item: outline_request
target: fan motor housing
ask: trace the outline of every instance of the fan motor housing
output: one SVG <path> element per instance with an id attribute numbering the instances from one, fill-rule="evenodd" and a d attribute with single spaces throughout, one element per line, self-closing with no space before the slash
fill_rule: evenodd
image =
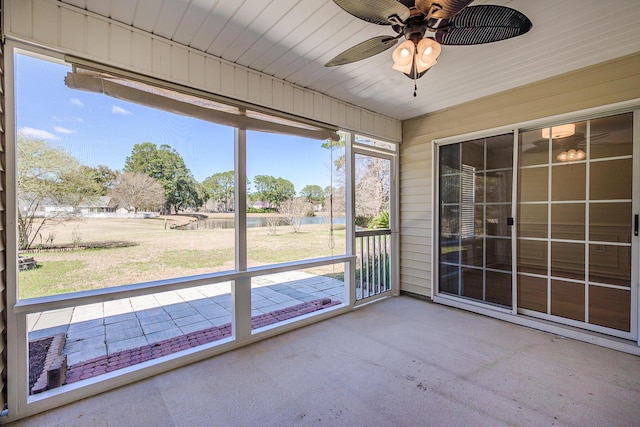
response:
<path id="1" fill-rule="evenodd" d="M 424 20 L 424 15 L 421 14 L 416 16 L 412 16 L 406 21 L 404 26 L 396 25 L 392 26 L 393 30 L 399 34 L 403 34 L 407 40 L 411 40 L 417 43 L 421 39 L 423 38 L 426 32 L 427 28 L 426 22 Z"/>

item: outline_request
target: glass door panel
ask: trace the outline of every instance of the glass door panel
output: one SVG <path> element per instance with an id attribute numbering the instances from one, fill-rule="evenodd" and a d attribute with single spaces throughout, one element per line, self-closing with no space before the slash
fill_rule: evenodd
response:
<path id="1" fill-rule="evenodd" d="M 555 165 L 552 169 L 552 178 L 551 201 L 563 201 L 561 202 L 576 200 L 574 201 L 584 200 L 586 192 L 586 174 L 585 176 L 586 167 L 586 163 L 578 164 L 573 163 L 571 164 Z"/>
<path id="2" fill-rule="evenodd" d="M 519 310 L 532 315 L 539 313 L 542 317 L 583 327 L 623 337 L 629 337 L 632 323 L 632 239 L 633 113 L 629 113 L 550 128 L 521 132 L 519 136 L 518 199 L 518 219 L 517 302 Z M 573 134 L 560 136 L 556 133 L 559 128 L 572 129 Z"/>
<path id="3" fill-rule="evenodd" d="M 524 275 L 518 275 L 518 289 L 517 300 L 518 307 L 538 312 L 545 313 L 547 312 L 548 301 L 547 290 L 548 292 L 547 279 L 545 278 Z"/>
<path id="4" fill-rule="evenodd" d="M 521 168 L 520 170 L 518 196 L 519 195 L 519 202 L 525 202 L 548 201 L 548 187 L 549 169 L 546 165 L 542 167 L 537 167 Z"/>
<path id="5" fill-rule="evenodd" d="M 585 234 L 585 203 L 577 202 L 579 203 L 571 203 L 555 204 L 551 205 L 551 236 L 553 239 L 576 240 L 584 240 Z"/>
<path id="6" fill-rule="evenodd" d="M 589 281 L 600 283 L 627 287 L 631 287 L 631 248 L 627 246 L 623 246 L 600 244 L 591 244 L 589 247 Z"/>
<path id="7" fill-rule="evenodd" d="M 513 154 L 513 134 L 507 134 L 444 146 L 439 148 L 439 210 L 440 214 L 439 231 L 439 292 L 503 306 L 511 307 L 512 289 L 512 256 L 511 243 L 512 227 L 508 225 L 512 210 Z"/>
<path id="8" fill-rule="evenodd" d="M 631 199 L 632 195 L 632 190 L 630 181 L 632 174 L 632 158 L 626 159 L 606 160 L 594 162 L 590 165 L 590 200 L 618 200 Z"/>
<path id="9" fill-rule="evenodd" d="M 518 229 L 518 237 L 524 237 L 543 238 L 547 237 L 548 227 L 548 208 L 547 204 L 530 204 L 528 205 L 519 205 L 517 217 L 519 218 L 520 227 Z"/>
<path id="10" fill-rule="evenodd" d="M 585 311 L 584 307 L 585 293 L 585 284 L 552 279 L 551 282 L 551 314 L 556 316 L 583 322 L 585 321 Z"/>
<path id="11" fill-rule="evenodd" d="M 630 156 L 633 152 L 633 114 L 622 114 L 614 116 L 591 120 L 591 141 L 594 141 L 591 145 L 591 159 L 609 158 L 621 156 Z"/>
<path id="12" fill-rule="evenodd" d="M 614 242 L 631 243 L 631 228 L 628 223 L 632 217 L 632 202 L 619 202 L 617 203 L 591 203 L 589 207 L 589 235 L 592 240 L 607 242 Z"/>
<path id="13" fill-rule="evenodd" d="M 611 288 L 600 286 L 589 286 L 589 318 L 591 323 L 611 328 L 622 330 L 628 330 L 630 322 L 631 304 L 631 291 L 626 289 Z"/>

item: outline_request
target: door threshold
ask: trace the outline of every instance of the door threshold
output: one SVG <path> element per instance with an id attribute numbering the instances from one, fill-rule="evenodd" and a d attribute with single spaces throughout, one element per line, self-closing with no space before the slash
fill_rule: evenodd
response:
<path id="1" fill-rule="evenodd" d="M 452 298 L 447 298 L 439 296 L 435 296 L 433 301 L 437 303 L 483 315 L 527 327 L 539 330 L 568 338 L 635 355 L 640 356 L 640 347 L 636 341 L 628 340 L 596 332 L 584 330 L 571 326 L 559 324 L 546 320 L 536 318 L 520 314 L 514 314 L 501 309 L 495 309 L 491 307 L 485 307 Z"/>

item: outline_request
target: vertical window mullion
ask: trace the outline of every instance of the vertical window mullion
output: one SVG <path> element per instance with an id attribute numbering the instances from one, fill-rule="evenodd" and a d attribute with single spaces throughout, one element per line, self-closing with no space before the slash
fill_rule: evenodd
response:
<path id="1" fill-rule="evenodd" d="M 234 203 L 235 219 L 235 268 L 239 271 L 247 271 L 247 258 L 246 183 L 246 130 L 240 129 L 235 129 L 234 153 L 235 187 L 235 199 Z M 233 335 L 236 340 L 243 340 L 251 337 L 251 278 L 240 278 L 233 281 L 232 287 L 233 315 Z"/>

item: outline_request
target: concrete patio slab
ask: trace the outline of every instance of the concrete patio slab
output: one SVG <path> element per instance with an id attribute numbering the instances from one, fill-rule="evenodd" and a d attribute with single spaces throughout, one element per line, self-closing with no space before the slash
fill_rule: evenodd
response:
<path id="1" fill-rule="evenodd" d="M 177 337 L 183 335 L 183 333 L 180 328 L 176 327 L 171 327 L 173 328 L 167 329 L 166 328 L 151 332 L 146 332 L 145 330 L 145 335 L 149 344 L 150 344 L 171 338 Z"/>
<path id="2" fill-rule="evenodd" d="M 67 330 L 67 339 L 73 341 L 77 341 L 82 340 L 88 338 L 99 336 L 104 337 L 105 335 L 105 326 L 99 325 L 100 326 L 93 327 L 83 328 L 71 330 Z"/>
<path id="3" fill-rule="evenodd" d="M 211 322 L 205 320 L 200 322 L 188 324 L 179 327 L 179 328 L 182 332 L 182 334 L 187 334 L 198 331 L 210 328 L 211 327 L 215 325 Z M 220 323 L 221 326 L 225 323 Z"/>
<path id="4" fill-rule="evenodd" d="M 105 342 L 108 343 L 130 339 L 138 337 L 144 337 L 144 332 L 141 326 L 134 326 L 134 327 L 122 329 L 107 329 Z"/>
<path id="5" fill-rule="evenodd" d="M 183 317 L 173 318 L 173 322 L 179 327 L 185 326 L 191 324 L 201 322 L 206 322 L 206 318 L 200 314 L 194 314 L 196 315 L 187 316 Z"/>
<path id="6" fill-rule="evenodd" d="M 139 335 L 141 336 L 131 337 L 132 338 L 116 341 L 110 341 L 107 345 L 108 354 L 112 354 L 126 349 L 140 347 L 148 344 L 147 338 L 143 335 Z"/>
<path id="7" fill-rule="evenodd" d="M 67 356 L 67 361 L 68 365 L 72 365 L 101 356 L 107 354 L 107 345 L 103 343 L 101 345 L 97 345 L 92 347 L 86 346 L 77 346 L 78 351 L 72 352 L 65 348 L 65 353 Z"/>
<path id="8" fill-rule="evenodd" d="M 172 304 L 164 307 L 165 311 L 167 311 L 172 318 L 186 317 L 191 315 L 198 314 L 198 311 L 187 303 L 183 302 L 178 304 Z"/>

